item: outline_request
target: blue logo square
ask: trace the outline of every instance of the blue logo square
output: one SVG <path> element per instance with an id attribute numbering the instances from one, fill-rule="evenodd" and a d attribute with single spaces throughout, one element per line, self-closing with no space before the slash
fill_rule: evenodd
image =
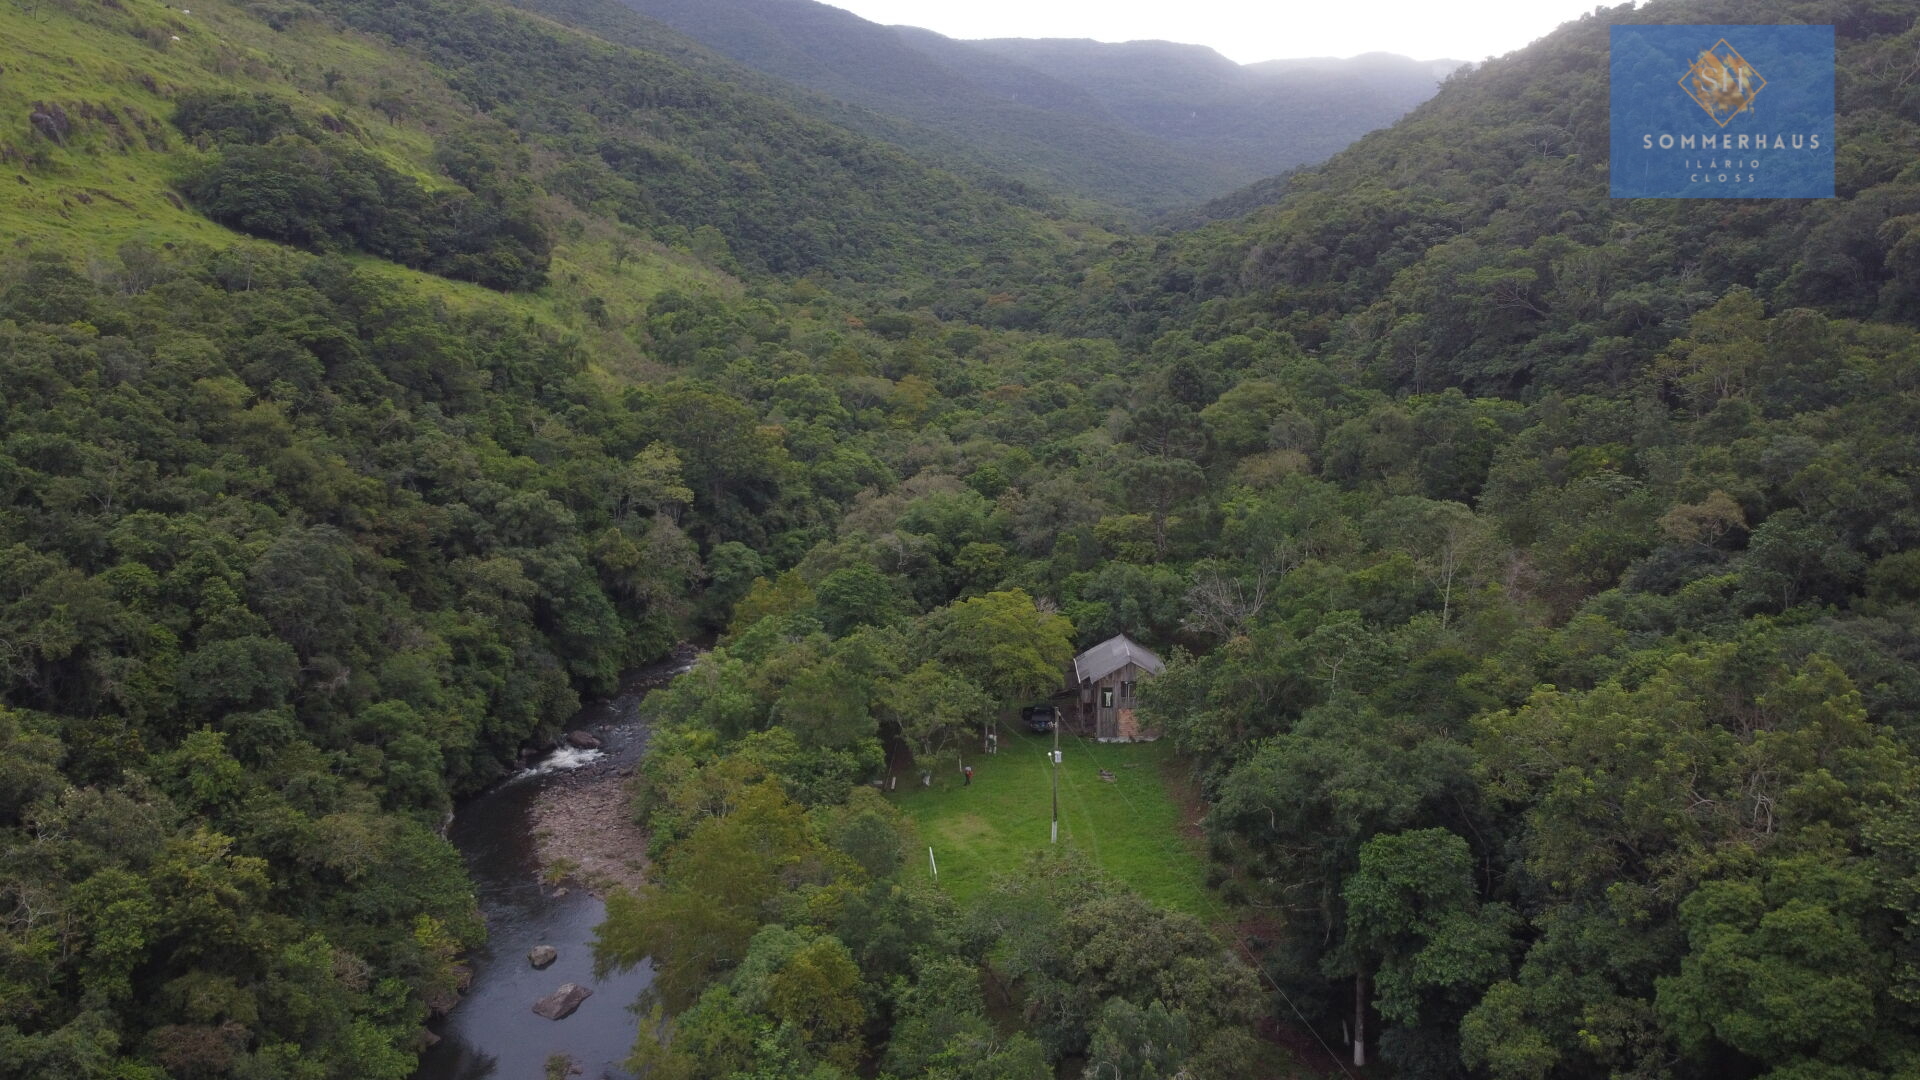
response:
<path id="1" fill-rule="evenodd" d="M 1834 31 L 1830 25 L 1617 25 L 1610 28 L 1610 194 L 1615 198 L 1830 198 L 1834 196 Z"/>

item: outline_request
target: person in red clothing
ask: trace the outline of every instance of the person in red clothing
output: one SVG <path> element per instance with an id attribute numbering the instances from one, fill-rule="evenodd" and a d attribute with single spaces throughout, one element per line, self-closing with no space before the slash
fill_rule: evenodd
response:
<path id="1" fill-rule="evenodd" d="M 972 766 L 968 765 L 963 767 L 963 786 L 970 786 L 974 771 Z"/>

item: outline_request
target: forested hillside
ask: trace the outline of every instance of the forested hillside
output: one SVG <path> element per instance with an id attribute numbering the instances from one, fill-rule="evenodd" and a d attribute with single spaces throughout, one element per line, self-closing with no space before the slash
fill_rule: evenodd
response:
<path id="1" fill-rule="evenodd" d="M 916 151 L 934 153 L 959 168 L 1102 204 L 1152 210 L 1183 204 L 1246 181 L 1248 175 L 1220 162 L 1183 158 L 1172 146 L 1138 132 L 1106 113 L 1093 98 L 1040 72 L 952 42 L 967 54 L 961 66 L 920 48 L 919 33 L 881 26 L 825 4 L 782 2 L 681 2 L 677 0 L 519 0 L 523 5 L 620 40 L 652 36 L 670 27 L 753 71 L 811 92 L 824 114 Z"/>
<path id="2" fill-rule="evenodd" d="M 1270 208 L 1187 235 L 1132 241 L 1106 267 L 1115 295 L 1074 319 L 1209 371 L 1192 443 L 1212 494 L 1195 506 L 1188 616 L 1212 631 L 1172 675 L 1146 688 L 1153 711 L 1203 764 L 1223 885 L 1281 926 L 1267 969 L 1333 1018 L 1364 996 L 1398 1075 L 1899 1076 L 1916 1060 L 1911 904 L 1916 689 L 1914 415 L 1920 188 L 1913 12 L 1897 5 L 1779 4 L 1768 16 L 1836 25 L 1840 46 L 1840 196 L 1831 202 L 1618 202 L 1605 199 L 1607 23 L 1743 21 L 1746 4 L 1668 3 L 1607 10 L 1462 78 L 1403 122 L 1286 184 Z"/>
<path id="3" fill-rule="evenodd" d="M 28 239 L 154 223 L 171 234 L 185 227 L 165 198 L 171 185 L 208 216 L 244 232 L 313 249 L 355 250 L 434 270 L 436 227 L 470 238 L 496 229 L 519 248 L 553 241 L 514 233 L 530 199 L 563 198 L 583 217 L 621 224 L 749 272 L 825 273 L 895 285 L 989 261 L 1000 266 L 1050 258 L 1056 237 L 1044 219 L 895 151 L 650 53 L 615 46 L 502 7 L 468 3 L 394 5 L 324 0 L 317 4 L 212 5 L 190 15 L 157 4 L 12 10 L 1 25 L 21 58 L 1 92 L 16 122 L 7 135 L 6 159 L 33 167 L 19 178 L 18 233 Z M 167 122 L 181 93 L 267 93 L 247 120 Z M 537 268 L 543 251 L 514 253 Z M 485 279 L 507 289 L 539 283 Z M 236 195 L 227 175 L 250 182 Z"/>
<path id="4" fill-rule="evenodd" d="M 1152 336 L 1199 307 L 1212 319 L 1284 330 L 1308 348 L 1334 350 L 1407 391 L 1447 386 L 1532 396 L 1546 389 L 1621 388 L 1679 333 L 1686 315 L 1736 285 L 1750 286 L 1777 308 L 1812 307 L 1834 315 L 1907 321 L 1916 319 L 1916 174 L 1915 81 L 1903 53 L 1912 18 L 1900 5 L 1787 4 L 1779 18 L 1832 21 L 1840 32 L 1838 200 L 1705 202 L 1607 199 L 1607 27 L 1614 18 L 1653 22 L 1737 20 L 1746 7 L 1702 1 L 1582 19 L 1528 49 L 1488 63 L 1391 128 L 1363 139 L 1324 167 L 1303 171 L 1247 216 L 1177 237 L 1135 241 L 1107 267 L 1120 286 L 1101 311 L 1083 315 L 1083 325 Z"/>
<path id="5" fill-rule="evenodd" d="M 12 240 L 0 278 L 0 1078 L 402 1078 L 484 932 L 444 817 L 628 668 L 697 633 L 718 638 L 698 667 L 646 703 L 655 734 L 633 791 L 653 862 L 645 888 L 611 897 L 599 963 L 654 966 L 633 1064 L 655 1078 L 1259 1079 L 1324 1068 L 1358 1048 L 1404 1077 L 1895 1078 L 1919 1069 L 1920 450 L 1920 96 L 1913 11 L 1901 3 L 1792 0 L 1769 16 L 1837 26 L 1841 197 L 1813 202 L 1610 202 L 1605 196 L 1607 22 L 1752 19 L 1734 0 L 1676 0 L 1604 11 L 1451 81 L 1403 122 L 1246 199 L 1268 205 L 1191 231 L 1113 236 L 1010 184 L 997 193 L 719 77 L 725 63 L 684 44 L 676 60 L 484 0 L 262 0 L 176 10 L 138 0 L 0 6 L 0 216 Z M 1124 631 L 1170 659 L 1144 710 L 1187 757 L 1219 926 L 1145 902 L 1088 847 L 1013 864 L 964 907 L 919 872 L 924 838 L 874 781 L 894 758 L 946 777 L 987 718 L 1049 693 L 1074 651 Z"/>
<path id="6" fill-rule="evenodd" d="M 1450 66 L 1380 56 L 1240 66 L 1207 48 L 1159 42 L 1104 45 L 1091 41 L 962 41 L 913 27 L 886 27 L 815 0 L 521 0 L 529 6 L 598 27 L 621 22 L 605 9 L 621 5 L 666 24 L 753 69 L 915 126 L 891 136 L 910 145 L 957 146 L 1004 174 L 1052 190 L 1155 213 L 1187 206 L 1298 165 L 1321 161 L 1366 132 L 1388 124 L 1431 95 Z"/>
<path id="7" fill-rule="evenodd" d="M 858 492 L 895 482 L 871 448 L 801 423 L 826 393 L 810 371 L 863 381 L 862 424 L 876 431 L 915 423 L 935 391 L 920 371 L 952 350 L 931 333 L 894 368 L 877 362 L 925 320 L 845 309 L 828 291 L 898 289 L 1035 274 L 1071 249 L 1058 224 L 871 141 L 665 61 L 488 4 L 208 4 L 189 11 L 134 2 L 0 7 L 8 194 L 0 202 L 11 245 L 0 275 L 0 469 L 8 478 L 1 594 L 0 1075 L 12 1077 L 407 1076 L 429 1006 L 446 1008 L 482 929 L 458 858 L 436 831 L 456 797 L 494 780 L 618 674 L 716 621 L 762 569 L 789 559 Z M 749 352 L 761 396 L 748 402 L 704 381 Z"/>

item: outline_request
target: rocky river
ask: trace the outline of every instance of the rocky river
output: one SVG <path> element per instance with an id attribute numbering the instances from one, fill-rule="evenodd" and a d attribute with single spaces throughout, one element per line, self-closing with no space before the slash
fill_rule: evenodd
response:
<path id="1" fill-rule="evenodd" d="M 614 699 L 584 708 L 567 727 L 572 737 L 505 782 L 459 806 L 447 834 L 466 860 L 489 929 L 489 943 L 468 958 L 472 982 L 460 1003 L 429 1027 L 440 1040 L 425 1052 L 414 1080 L 541 1080 L 550 1055 L 566 1054 L 585 1078 L 623 1080 L 627 1075 L 620 1067 L 634 1043 L 637 1020 L 629 1007 L 651 980 L 647 966 L 595 980 L 591 952 L 592 930 L 605 917 L 601 894 L 608 885 L 637 883 L 644 868 L 644 837 L 626 814 L 625 784 L 646 745 L 647 732 L 637 713 L 645 693 L 691 667 L 695 654 L 685 648 L 670 659 L 631 673 Z M 549 1020 L 533 1011 L 534 1004 L 567 984 L 591 990 L 563 1020 Z M 555 949 L 555 959 L 542 970 L 529 964 L 529 951 L 542 944 Z"/>

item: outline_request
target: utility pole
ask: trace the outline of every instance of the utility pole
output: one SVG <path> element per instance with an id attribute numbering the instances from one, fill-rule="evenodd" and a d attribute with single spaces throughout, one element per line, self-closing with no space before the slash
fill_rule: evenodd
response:
<path id="1" fill-rule="evenodd" d="M 1052 771 L 1052 808 L 1051 843 L 1057 844 L 1059 829 L 1058 796 L 1059 770 L 1061 762 L 1061 756 L 1059 748 L 1059 729 L 1065 718 L 1056 711 L 1053 727 Z"/>

